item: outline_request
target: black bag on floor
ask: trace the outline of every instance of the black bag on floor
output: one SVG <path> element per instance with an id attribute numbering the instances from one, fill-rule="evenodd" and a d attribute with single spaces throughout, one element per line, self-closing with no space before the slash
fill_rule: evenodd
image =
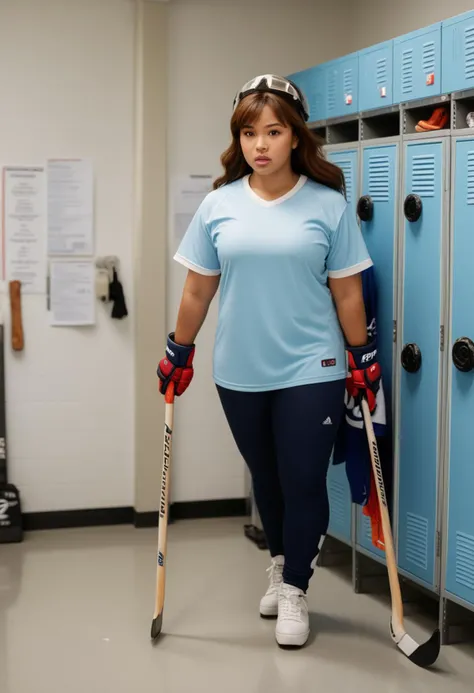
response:
<path id="1" fill-rule="evenodd" d="M 12 484 L 0 484 L 0 544 L 4 543 L 21 542 L 23 539 L 23 531 L 21 505 L 20 495 L 18 489 Z"/>
<path id="2" fill-rule="evenodd" d="M 15 485 L 8 483 L 8 473 L 6 417 L 4 346 L 4 326 L 0 321 L 0 544 L 4 543 L 19 542 L 23 540 L 23 528 L 21 507 L 19 491 Z"/>

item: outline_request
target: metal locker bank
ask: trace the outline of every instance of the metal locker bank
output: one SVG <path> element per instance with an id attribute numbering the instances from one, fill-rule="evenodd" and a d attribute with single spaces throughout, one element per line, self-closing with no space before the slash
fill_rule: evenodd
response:
<path id="1" fill-rule="evenodd" d="M 398 255 L 397 251 L 398 237 L 399 177 L 400 137 L 397 135 L 363 141 L 361 147 L 361 195 L 358 205 L 358 213 L 361 223 L 361 230 L 374 264 L 377 287 L 377 344 L 383 376 L 386 416 L 388 425 L 387 438 L 383 450 L 386 466 L 391 469 L 393 463 L 392 452 L 393 406 L 396 370 L 395 364 L 394 326 L 397 316 L 397 305 L 396 284 Z M 361 508 L 357 506 L 357 530 L 356 541 L 357 547 L 372 554 L 385 561 L 385 554 L 373 545 L 370 520 L 363 513 Z M 363 133 L 369 131 L 363 119 L 362 124 Z M 390 480 L 386 478 L 387 491 L 390 496 Z"/>
<path id="2" fill-rule="evenodd" d="M 325 139 L 327 156 L 344 170 L 350 203 L 356 206 L 361 231 L 374 262 L 377 291 L 377 340 L 383 380 L 389 436 L 379 446 L 384 471 L 399 577 L 410 595 L 423 595 L 438 610 L 443 645 L 454 641 L 454 632 L 472 637 L 474 625 L 474 477 L 472 433 L 474 425 L 474 53 L 474 9 L 327 62 L 300 73 L 312 100 L 326 106 L 312 110 L 309 126 Z M 373 545 L 371 523 L 360 506 L 353 504 L 344 464 L 329 467 L 328 480 L 331 514 L 329 530 L 320 565 L 351 559 L 353 589 L 359 593 L 375 579 L 386 579 L 385 553 Z"/>
<path id="3" fill-rule="evenodd" d="M 401 369 L 398 402 L 398 446 L 396 484 L 396 539 L 399 570 L 435 593 L 439 590 L 440 495 L 439 490 L 441 456 L 442 398 L 444 379 L 443 359 L 447 269 L 447 239 L 449 200 L 449 130 L 444 133 L 409 134 L 404 136 L 402 173 L 403 211 L 401 222 L 401 254 L 400 273 L 401 309 L 399 340 Z"/>
<path id="4" fill-rule="evenodd" d="M 453 139 L 453 181 L 452 196 L 453 200 L 452 229 L 452 287 L 451 359 L 448 394 L 449 400 L 449 470 L 447 478 L 447 536 L 446 589 L 450 594 L 474 607 L 474 515 L 472 502 L 474 491 L 474 466 L 472 462 L 472 423 L 474 419 L 474 316 L 472 311 L 474 291 L 472 259 L 474 247 L 472 235 L 474 216 L 474 136 Z"/>
<path id="5" fill-rule="evenodd" d="M 328 532 L 331 536 L 349 545 L 353 543 L 353 527 L 351 494 L 344 464 L 336 465 L 330 464 L 328 472 L 327 484 L 330 507 L 330 522 Z M 344 143 L 326 146 L 326 154 L 328 159 L 340 167 L 344 174 L 346 186 L 346 194 L 347 200 L 355 212 L 359 195 L 359 143 Z"/>
<path id="6" fill-rule="evenodd" d="M 450 295 L 446 357 L 447 377 L 445 397 L 445 432 L 444 451 L 445 467 L 442 483 L 444 506 L 442 538 L 441 601 L 440 616 L 444 643 L 450 642 L 450 625 L 457 625 L 460 617 L 458 606 L 474 612 L 474 474 L 472 436 L 474 413 L 474 318 L 472 307 L 474 303 L 473 262 L 474 240 L 471 235 L 474 224 L 474 133 L 466 127 L 466 112 L 470 112 L 474 104 L 474 91 L 453 94 L 453 124 L 451 150 L 451 201 L 449 291 Z"/>

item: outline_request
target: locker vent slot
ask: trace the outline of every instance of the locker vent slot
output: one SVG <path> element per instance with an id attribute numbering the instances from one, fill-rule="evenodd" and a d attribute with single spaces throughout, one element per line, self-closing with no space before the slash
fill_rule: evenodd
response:
<path id="1" fill-rule="evenodd" d="M 464 35 L 465 75 L 466 79 L 474 79 L 474 27 L 465 28 Z"/>
<path id="2" fill-rule="evenodd" d="M 343 484 L 337 481 L 331 480 L 329 484 L 329 493 L 331 512 L 331 520 L 338 526 L 344 525 L 346 512 L 345 490 Z"/>
<path id="3" fill-rule="evenodd" d="M 376 73 L 377 87 L 380 88 L 386 86 L 387 80 L 387 61 L 385 57 L 377 60 L 376 67 Z"/>
<path id="4" fill-rule="evenodd" d="M 467 177 L 467 205 L 474 205 L 474 150 L 468 152 Z"/>
<path id="5" fill-rule="evenodd" d="M 417 155 L 413 157 L 412 182 L 412 188 L 411 192 L 420 196 L 421 197 L 434 197 L 435 191 L 435 159 L 434 155 Z"/>
<path id="6" fill-rule="evenodd" d="M 389 181 L 390 177 L 389 160 L 388 156 L 384 155 L 380 155 L 378 156 L 371 156 L 369 163 L 369 194 L 373 201 L 381 202 L 385 202 L 389 200 Z"/>
<path id="7" fill-rule="evenodd" d="M 423 65 L 423 69 L 425 73 L 432 73 L 435 69 L 435 45 L 434 41 L 430 41 L 423 45 L 423 59 L 422 57 Z"/>
<path id="8" fill-rule="evenodd" d="M 413 89 L 413 49 L 405 49 L 402 54 L 402 94 L 410 94 Z"/>
<path id="9" fill-rule="evenodd" d="M 456 581 L 462 585 L 472 590 L 474 589 L 474 537 L 470 535 L 458 532 L 456 536 Z"/>
<path id="10" fill-rule="evenodd" d="M 317 114 L 321 112 L 322 106 L 322 93 L 315 91 L 312 95 L 312 99 L 310 103 L 310 121 L 315 121 L 317 118 Z"/>
<path id="11" fill-rule="evenodd" d="M 346 69 L 348 70 L 344 70 L 344 94 L 352 94 L 353 89 L 352 76 L 352 69 Z"/>
<path id="12" fill-rule="evenodd" d="M 319 105 L 320 101 L 320 95 L 315 87 L 314 87 L 312 83 L 306 87 L 306 93 L 309 104 L 310 115 L 309 118 L 310 122 L 316 120 L 316 110 Z"/>
<path id="13" fill-rule="evenodd" d="M 372 543 L 372 531 L 370 518 L 364 515 L 364 535 L 367 542 L 371 545 Z"/>
<path id="14" fill-rule="evenodd" d="M 428 519 L 411 513 L 407 513 L 407 535 L 405 553 L 406 559 L 423 570 L 427 570 L 428 560 Z"/>
<path id="15" fill-rule="evenodd" d="M 329 113 L 334 112 L 336 105 L 336 75 L 334 71 L 332 71 L 329 76 L 328 81 L 328 109 Z"/>
<path id="16" fill-rule="evenodd" d="M 349 159 L 339 160 L 337 164 L 343 172 L 345 180 L 346 188 L 347 202 L 350 203 L 353 201 L 353 172 L 352 161 Z"/>

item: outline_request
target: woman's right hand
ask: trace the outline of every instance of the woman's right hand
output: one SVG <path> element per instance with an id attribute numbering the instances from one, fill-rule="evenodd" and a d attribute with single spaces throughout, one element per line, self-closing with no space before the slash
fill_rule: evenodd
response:
<path id="1" fill-rule="evenodd" d="M 168 337 L 165 357 L 160 361 L 157 369 L 157 373 L 159 380 L 159 390 L 162 395 L 166 394 L 167 387 L 171 381 L 175 383 L 175 392 L 176 396 L 181 396 L 190 384 L 194 374 L 193 367 L 193 361 L 195 350 L 194 344 L 189 346 L 177 344 L 174 340 L 174 333 L 171 333 Z"/>

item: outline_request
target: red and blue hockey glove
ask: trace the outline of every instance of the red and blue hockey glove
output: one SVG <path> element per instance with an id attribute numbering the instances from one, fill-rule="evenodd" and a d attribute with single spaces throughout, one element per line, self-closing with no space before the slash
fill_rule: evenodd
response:
<path id="1" fill-rule="evenodd" d="M 364 346 L 358 347 L 347 347 L 348 355 L 349 375 L 346 381 L 346 388 L 349 395 L 358 401 L 360 395 L 364 394 L 367 400 L 371 414 L 375 411 L 377 394 L 380 386 L 381 376 L 381 369 L 377 359 L 377 349 L 374 341 Z"/>
<path id="2" fill-rule="evenodd" d="M 159 390 L 161 394 L 165 394 L 170 381 L 175 382 L 175 393 L 177 397 L 183 394 L 191 382 L 194 374 L 193 365 L 193 361 L 195 350 L 195 345 L 188 346 L 177 344 L 174 340 L 174 332 L 168 336 L 166 351 L 166 355 L 160 362 L 157 369 L 157 374 L 159 378 Z"/>

